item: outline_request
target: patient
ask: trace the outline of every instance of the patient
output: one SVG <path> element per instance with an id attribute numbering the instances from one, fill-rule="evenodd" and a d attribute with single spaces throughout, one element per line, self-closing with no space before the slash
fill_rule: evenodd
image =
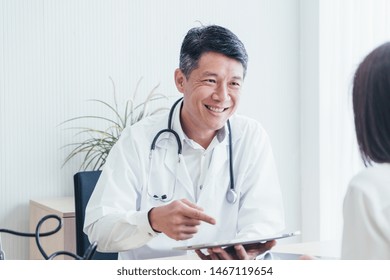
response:
<path id="1" fill-rule="evenodd" d="M 376 48 L 364 58 L 356 71 L 353 82 L 353 93 L 352 91 L 355 129 L 360 152 L 366 168 L 351 179 L 344 201 L 343 215 L 344 221 L 341 258 L 350 260 L 357 259 L 390 259 L 390 41 Z M 307 260 L 316 258 L 312 256 L 304 255 L 299 259 Z"/>
<path id="2" fill-rule="evenodd" d="M 367 167 L 351 180 L 345 197 L 343 210 L 344 222 L 341 259 L 390 259 L 390 41 L 378 47 L 366 56 L 359 66 L 355 74 L 353 82 L 353 106 L 355 127 L 357 140 L 362 158 Z"/>

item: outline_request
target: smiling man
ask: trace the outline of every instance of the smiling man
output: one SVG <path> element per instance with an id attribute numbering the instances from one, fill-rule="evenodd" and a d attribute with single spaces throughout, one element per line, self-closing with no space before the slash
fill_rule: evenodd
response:
<path id="1" fill-rule="evenodd" d="M 98 251 L 119 252 L 120 259 L 146 259 L 179 255 L 186 252 L 171 249 L 179 246 L 240 238 L 246 239 L 279 233 L 284 227 L 284 210 L 275 166 L 268 135 L 257 121 L 235 114 L 239 101 L 247 67 L 248 58 L 244 45 L 231 31 L 221 26 L 212 25 L 192 29 L 186 34 L 181 48 L 179 68 L 174 73 L 176 87 L 184 97 L 173 105 L 169 113 L 157 115 L 147 118 L 126 129 L 110 153 L 98 183 L 87 207 L 84 229 L 91 241 L 98 241 Z M 196 252 L 201 259 L 252 259 L 273 246 L 276 242 L 269 242 L 256 247 L 246 248 L 240 244 L 227 251 L 217 248 Z"/>

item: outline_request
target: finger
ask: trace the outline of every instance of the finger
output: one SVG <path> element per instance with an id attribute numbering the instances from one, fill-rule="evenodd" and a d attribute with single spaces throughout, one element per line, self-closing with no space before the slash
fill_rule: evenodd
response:
<path id="1" fill-rule="evenodd" d="M 209 255 L 205 255 L 201 250 L 197 249 L 196 251 L 195 249 L 195 252 L 198 256 L 200 259 L 205 260 L 210 260 L 210 256 Z"/>
<path id="2" fill-rule="evenodd" d="M 276 244 L 276 240 L 272 240 L 267 242 L 264 244 L 264 249 L 265 249 L 264 251 L 272 249 L 272 246 L 273 248 Z"/>
<path id="3" fill-rule="evenodd" d="M 198 228 L 196 227 L 190 227 L 183 225 L 179 226 L 166 233 L 168 236 L 176 240 L 186 240 L 191 238 L 198 232 Z"/>
<path id="4" fill-rule="evenodd" d="M 178 229 L 179 232 L 187 234 L 194 234 L 198 232 L 198 228 L 196 226 L 192 226 L 182 225 L 184 226 L 180 226 Z"/>
<path id="5" fill-rule="evenodd" d="M 206 222 L 213 225 L 216 223 L 215 219 L 199 210 L 191 208 L 188 207 L 188 208 L 184 210 L 184 215 L 190 218 L 197 220 Z"/>
<path id="6" fill-rule="evenodd" d="M 236 252 L 237 258 L 241 260 L 245 260 L 249 259 L 249 257 L 243 245 L 239 244 L 241 245 L 235 245 L 234 247 Z"/>
<path id="7" fill-rule="evenodd" d="M 188 207 L 185 211 L 185 215 L 188 217 L 198 220 L 206 222 L 213 225 L 216 223 L 215 219 L 210 216 L 206 215 L 208 214 L 203 213 L 203 209 L 197 205 L 185 199 L 180 200 Z"/>
<path id="8" fill-rule="evenodd" d="M 188 217 L 183 217 L 183 221 L 182 223 L 187 226 L 196 226 L 200 225 L 201 221 L 200 223 L 200 220 L 193 219 Z"/>
<path id="9" fill-rule="evenodd" d="M 211 260 L 219 260 L 219 256 L 213 252 L 214 251 L 210 248 L 208 249 L 207 250 L 209 254 L 209 256 Z"/>
<path id="10" fill-rule="evenodd" d="M 212 252 L 218 256 L 218 259 L 225 260 L 232 260 L 234 259 L 232 255 L 231 255 L 223 249 L 219 247 L 215 247 L 217 248 L 212 248 Z"/>
<path id="11" fill-rule="evenodd" d="M 262 253 L 271 249 L 275 246 L 276 242 L 275 240 L 272 240 L 264 243 L 260 243 L 248 244 L 244 246 L 244 247 L 247 252 L 252 251 L 257 251 L 261 253 Z"/>
<path id="12" fill-rule="evenodd" d="M 239 245 L 235 246 L 236 253 L 238 258 L 241 259 L 253 259 L 257 257 L 259 255 L 271 250 L 271 249 L 274 245 L 275 247 L 276 241 L 274 240 L 263 243 L 260 243 L 247 245 L 243 246 L 244 245 Z"/>

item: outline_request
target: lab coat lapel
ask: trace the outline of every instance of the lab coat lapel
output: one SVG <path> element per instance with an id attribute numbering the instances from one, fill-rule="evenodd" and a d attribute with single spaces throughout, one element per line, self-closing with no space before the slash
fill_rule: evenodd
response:
<path id="1" fill-rule="evenodd" d="M 167 150 L 164 162 L 166 167 L 172 175 L 173 176 L 177 176 L 177 178 L 179 186 L 176 186 L 184 189 L 180 191 L 186 191 L 193 202 L 195 198 L 193 184 L 187 169 L 185 161 L 183 156 L 180 157 L 180 164 L 178 161 L 178 155 L 176 154 L 177 155 L 173 157 L 168 153 L 172 152 Z"/>

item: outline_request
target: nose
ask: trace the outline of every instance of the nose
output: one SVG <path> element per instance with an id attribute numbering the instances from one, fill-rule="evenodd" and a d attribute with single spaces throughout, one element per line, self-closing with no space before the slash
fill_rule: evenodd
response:
<path id="1" fill-rule="evenodd" d="M 222 102 L 230 100 L 230 96 L 228 88 L 226 84 L 220 84 L 215 90 L 212 96 L 213 100 L 217 101 Z"/>

